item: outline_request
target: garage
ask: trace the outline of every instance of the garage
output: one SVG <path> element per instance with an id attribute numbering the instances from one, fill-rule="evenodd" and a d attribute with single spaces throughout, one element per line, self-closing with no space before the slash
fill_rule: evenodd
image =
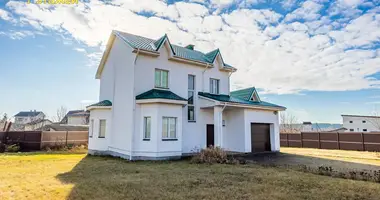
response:
<path id="1" fill-rule="evenodd" d="M 270 124 L 255 123 L 251 123 L 251 151 L 254 152 L 262 152 L 271 151 L 270 134 Z"/>

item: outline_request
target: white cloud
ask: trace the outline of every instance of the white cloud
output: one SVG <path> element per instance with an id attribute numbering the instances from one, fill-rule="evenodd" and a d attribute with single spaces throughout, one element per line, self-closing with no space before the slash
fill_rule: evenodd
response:
<path id="1" fill-rule="evenodd" d="M 83 48 L 74 48 L 75 51 L 81 52 L 85 52 L 87 51 Z"/>
<path id="2" fill-rule="evenodd" d="M 12 17 L 10 13 L 5 10 L 1 9 L 0 10 L 0 18 L 4 20 L 8 21 L 12 20 Z"/>
<path id="3" fill-rule="evenodd" d="M 16 1 L 9 1 L 6 5 L 7 12 L 18 17 L 24 26 L 29 24 L 32 29 L 51 31 L 61 36 L 58 40 L 66 42 L 76 42 L 99 49 L 86 54 L 89 59 L 89 66 L 94 67 L 98 65 L 108 38 L 113 29 L 124 31 L 152 38 L 158 38 L 167 32 L 172 43 L 185 45 L 190 43 L 195 44 L 197 50 L 209 51 L 220 47 L 225 61 L 239 69 L 232 77 L 232 88 L 254 86 L 264 89 L 266 93 L 295 93 L 305 90 L 335 91 L 354 90 L 369 88 L 380 87 L 380 81 L 366 77 L 380 71 L 380 50 L 370 48 L 380 39 L 380 15 L 378 9 L 374 8 L 363 15 L 353 15 L 347 16 L 343 19 L 332 19 L 328 16 L 320 16 L 323 2 L 319 3 L 307 1 L 299 5 L 293 2 L 291 7 L 299 6 L 295 10 L 285 16 L 272 10 L 258 9 L 240 9 L 219 15 L 214 6 L 221 7 L 235 2 L 231 0 L 214 0 L 210 1 L 212 5 L 203 4 L 177 2 L 169 5 L 161 0 L 116 0 L 112 2 L 118 6 L 106 4 L 102 1 L 94 0 L 85 4 L 81 3 L 77 6 L 68 6 L 62 5 L 49 7 L 33 4 L 27 4 Z M 135 13 L 144 11 L 153 13 L 151 17 L 146 17 Z M 14 33 L 15 37 L 21 39 L 18 33 Z M 355 3 L 347 2 L 353 8 Z M 0 34 L 9 35 L 8 31 Z M 339 8 L 336 12 L 344 12 Z"/>
<path id="4" fill-rule="evenodd" d="M 34 32 L 26 30 L 14 31 L 16 30 L 9 30 L 11 31 L 3 32 L 5 31 L 0 31 L 0 35 L 3 35 L 9 37 L 9 38 L 14 40 L 18 40 L 28 37 L 33 37 L 37 34 L 41 34 L 40 35 L 42 34 L 38 32 Z"/>

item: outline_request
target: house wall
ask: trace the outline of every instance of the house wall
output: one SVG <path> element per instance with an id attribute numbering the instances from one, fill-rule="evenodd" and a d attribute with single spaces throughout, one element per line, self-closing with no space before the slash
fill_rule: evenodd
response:
<path id="1" fill-rule="evenodd" d="M 69 116 L 68 119 L 67 124 L 72 125 L 84 125 L 88 124 L 86 122 L 86 116 Z"/>
<path id="2" fill-rule="evenodd" d="M 113 135 L 112 130 L 112 121 L 111 114 L 112 116 L 112 111 L 108 109 L 100 109 L 96 110 L 91 110 L 90 115 L 89 136 L 92 132 L 92 137 L 89 137 L 89 141 L 88 145 L 89 153 L 91 153 L 91 151 L 107 151 L 109 146 L 110 140 Z M 106 129 L 105 138 L 99 138 L 99 120 L 106 120 Z M 92 125 L 90 120 L 94 120 L 94 124 Z"/>
<path id="3" fill-rule="evenodd" d="M 204 111 L 200 109 L 200 100 L 197 93 L 201 91 L 205 92 L 209 92 L 209 82 L 210 78 L 220 79 L 220 94 L 229 94 L 229 73 L 224 71 L 220 71 L 218 67 L 218 60 L 216 59 L 214 67 L 206 69 L 205 67 L 192 65 L 175 61 L 168 60 L 169 53 L 164 45 L 160 50 L 160 57 L 154 57 L 142 55 L 139 55 L 137 59 L 135 71 L 135 77 L 144 77 L 135 79 L 135 93 L 137 95 L 150 90 L 154 88 L 155 80 L 154 73 L 156 68 L 170 71 L 169 72 L 169 90 L 184 98 L 188 98 L 188 74 L 195 75 L 195 95 L 194 99 L 195 105 L 195 116 L 196 122 L 188 122 L 187 117 L 187 106 L 182 108 L 183 140 L 182 149 L 183 153 L 190 153 L 197 149 L 206 147 L 206 124 L 213 124 L 213 113 L 208 111 Z"/>
<path id="4" fill-rule="evenodd" d="M 29 116 L 23 117 L 15 117 L 15 124 L 26 124 L 31 122 L 34 121 L 45 118 L 45 115 L 42 113 L 38 114 L 38 115 L 33 117 Z"/>
<path id="5" fill-rule="evenodd" d="M 380 126 L 380 118 L 372 118 L 361 116 L 342 116 L 343 118 L 343 127 L 348 129 L 344 132 L 363 132 L 380 131 L 379 127 L 377 127 L 373 124 L 379 124 Z M 367 129 L 367 131 L 364 131 L 364 129 Z M 349 122 L 352 121 L 352 123 Z M 365 123 L 362 122 L 365 121 Z"/>
<path id="6" fill-rule="evenodd" d="M 279 123 L 279 114 L 274 114 L 274 111 L 257 110 L 249 109 L 245 109 L 244 111 L 244 115 L 245 121 L 244 119 L 245 137 L 245 152 L 251 152 L 251 123 L 266 123 L 270 124 L 270 132 L 271 150 L 274 151 L 279 151 L 280 149 Z"/>
<path id="7" fill-rule="evenodd" d="M 245 152 L 245 132 L 244 109 L 234 108 L 236 109 L 226 109 L 223 114 L 224 114 L 225 126 L 225 131 L 223 131 L 223 148 L 224 148 L 229 151 L 244 152 Z"/>

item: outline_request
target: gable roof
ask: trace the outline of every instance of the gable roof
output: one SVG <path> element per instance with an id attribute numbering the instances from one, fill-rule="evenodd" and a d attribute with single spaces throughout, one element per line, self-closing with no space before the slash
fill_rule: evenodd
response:
<path id="1" fill-rule="evenodd" d="M 16 117 L 34 117 L 44 112 L 38 111 L 23 111 L 19 112 L 19 113 L 14 116 Z"/>
<path id="2" fill-rule="evenodd" d="M 222 102 L 239 104 L 243 104 L 248 105 L 260 107 L 270 107 L 277 108 L 281 110 L 286 109 L 285 107 L 274 104 L 268 102 L 260 101 L 262 102 L 257 102 L 249 101 L 236 97 L 228 95 L 214 94 L 202 92 L 198 92 L 199 95 L 210 99 Z"/>
<path id="3" fill-rule="evenodd" d="M 53 123 L 51 120 L 47 119 L 37 119 L 39 120 L 35 120 L 26 124 L 27 125 L 34 125 L 40 123 L 48 122 L 49 123 Z"/>
<path id="4" fill-rule="evenodd" d="M 94 107 L 92 106 L 101 107 L 112 106 L 112 102 L 108 100 L 105 100 L 98 102 L 90 105 L 86 107 Z"/>
<path id="5" fill-rule="evenodd" d="M 158 52 L 159 48 L 163 45 L 165 40 L 167 40 L 169 44 L 174 55 L 178 57 L 190 60 L 197 61 L 209 64 L 213 64 L 216 56 L 220 53 L 219 49 L 210 52 L 205 54 L 205 53 L 180 46 L 171 44 L 167 35 L 165 35 L 157 39 L 152 39 L 132 34 L 114 30 L 113 33 L 118 36 L 130 46 L 135 49 L 140 49 L 154 52 Z M 237 70 L 230 65 L 223 62 L 224 66 L 228 69 L 236 71 Z"/>
<path id="6" fill-rule="evenodd" d="M 165 99 L 183 101 L 187 101 L 187 99 L 183 98 L 176 94 L 168 90 L 153 89 L 143 93 L 136 96 L 136 100 L 154 99 Z"/>
<path id="7" fill-rule="evenodd" d="M 260 99 L 256 90 L 255 87 L 252 87 L 248 88 L 237 90 L 230 92 L 230 95 L 235 97 L 243 99 L 247 101 L 251 101 L 251 98 L 254 96 L 256 96 L 259 102 L 260 100 Z"/>

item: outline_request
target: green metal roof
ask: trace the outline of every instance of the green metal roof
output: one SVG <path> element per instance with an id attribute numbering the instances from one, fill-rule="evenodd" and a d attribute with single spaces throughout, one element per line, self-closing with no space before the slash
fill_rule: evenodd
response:
<path id="1" fill-rule="evenodd" d="M 284 107 L 274 104 L 267 102 L 262 101 L 258 102 L 249 101 L 241 98 L 227 95 L 223 95 L 219 94 L 220 95 L 202 92 L 198 92 L 198 95 L 211 99 L 218 101 L 225 102 L 241 104 L 256 106 L 269 107 L 273 107 L 286 109 Z"/>
<path id="2" fill-rule="evenodd" d="M 172 92 L 168 90 L 153 89 L 143 93 L 136 96 L 136 100 L 154 99 L 165 99 L 172 100 L 187 101 L 187 99 L 183 98 Z"/>
<path id="3" fill-rule="evenodd" d="M 97 103 L 93 104 L 89 106 L 86 107 L 97 106 L 112 106 L 112 102 L 108 100 L 104 100 L 102 101 L 101 101 Z"/>
<path id="4" fill-rule="evenodd" d="M 250 87 L 252 88 L 247 88 L 239 90 L 233 91 L 229 94 L 231 94 L 231 96 L 243 99 L 249 101 L 250 101 L 250 99 L 255 91 L 256 91 L 255 87 Z"/>
<path id="5" fill-rule="evenodd" d="M 127 33 L 118 31 L 114 31 L 115 34 L 119 36 L 127 43 L 133 48 L 137 49 L 141 49 L 151 51 L 158 51 L 159 49 L 166 39 L 168 40 L 174 55 L 181 58 L 212 64 L 214 61 L 216 56 L 220 51 L 217 49 L 206 54 L 202 53 L 202 52 L 175 45 L 170 44 L 170 42 L 166 34 L 162 37 L 156 40 L 148 38 Z M 234 69 L 232 66 L 225 63 L 223 63 L 225 68 Z"/>

